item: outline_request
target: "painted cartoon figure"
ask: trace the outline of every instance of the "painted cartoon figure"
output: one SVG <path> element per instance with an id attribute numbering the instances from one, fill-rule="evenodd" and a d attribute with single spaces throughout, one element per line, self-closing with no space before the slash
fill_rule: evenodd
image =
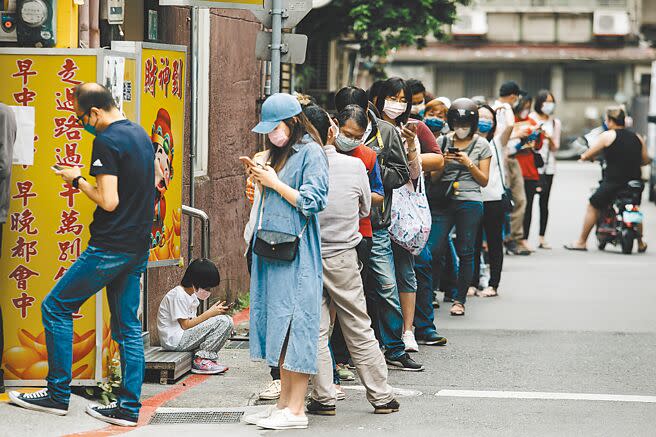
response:
<path id="1" fill-rule="evenodd" d="M 173 138 L 171 130 L 171 119 L 167 109 L 160 108 L 152 127 L 151 138 L 155 154 L 155 188 L 156 192 L 154 209 L 155 215 L 153 227 L 151 235 L 152 241 L 151 247 L 153 248 L 164 245 L 166 241 L 166 229 L 164 224 L 164 220 L 166 216 L 166 202 L 165 195 L 173 176 L 174 172 L 172 164 L 174 155 L 174 149 Z"/>

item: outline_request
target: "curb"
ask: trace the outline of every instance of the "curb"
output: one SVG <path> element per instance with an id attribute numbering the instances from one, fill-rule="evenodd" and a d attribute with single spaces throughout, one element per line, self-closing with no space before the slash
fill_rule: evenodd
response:
<path id="1" fill-rule="evenodd" d="M 237 313 L 235 313 L 232 317 L 234 325 L 237 326 L 250 320 L 250 307 L 247 307 Z"/>

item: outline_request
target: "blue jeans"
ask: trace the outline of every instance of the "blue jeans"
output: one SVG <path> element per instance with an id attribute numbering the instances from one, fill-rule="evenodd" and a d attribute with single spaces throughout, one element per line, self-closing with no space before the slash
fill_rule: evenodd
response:
<path id="1" fill-rule="evenodd" d="M 449 247 L 449 234 L 455 224 L 456 230 L 456 252 L 459 259 L 457 292 L 453 299 L 464 304 L 474 268 L 474 255 L 477 232 L 483 213 L 483 203 L 474 201 L 460 201 L 454 200 L 445 210 L 433 210 L 432 215 L 432 226 L 427 245 L 415 260 L 415 269 L 417 280 L 417 292 L 415 318 L 415 334 L 422 336 L 436 332 L 434 324 L 434 311 L 432 305 L 433 277 L 432 265 L 434 256 L 439 258 Z"/>
<path id="2" fill-rule="evenodd" d="M 369 261 L 367 266 L 370 272 L 368 280 L 371 286 L 366 287 L 365 291 L 375 303 L 381 341 L 386 350 L 385 354 L 388 359 L 397 359 L 405 354 L 405 346 L 402 340 L 403 321 L 396 278 L 391 240 L 387 229 L 381 229 L 373 231 L 373 244 Z"/>
<path id="3" fill-rule="evenodd" d="M 107 286 L 107 295 L 111 316 L 111 326 L 112 338 L 118 343 L 121 359 L 122 386 L 118 399 L 118 406 L 131 416 L 138 417 L 140 406 L 140 397 L 145 368 L 145 363 L 141 324 L 137 316 L 140 300 L 140 278 L 147 266 L 148 252 L 138 254 L 120 253 L 89 246 L 58 282 L 42 303 L 42 319 L 45 331 L 49 370 L 47 378 L 49 395 L 56 401 L 68 404 L 70 396 L 72 357 L 73 327 L 72 314 L 78 310 L 83 303 L 100 290 Z"/>

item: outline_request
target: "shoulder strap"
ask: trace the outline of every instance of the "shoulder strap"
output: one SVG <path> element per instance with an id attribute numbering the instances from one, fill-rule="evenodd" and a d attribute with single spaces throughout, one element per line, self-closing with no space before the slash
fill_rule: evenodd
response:
<path id="1" fill-rule="evenodd" d="M 259 215 L 260 215 L 258 222 L 258 227 L 257 229 L 258 231 L 262 229 L 263 212 L 264 202 L 265 197 L 267 189 L 265 187 L 264 189 L 261 198 Z M 306 222 L 304 226 L 298 236 L 301 239 L 309 223 L 310 219 L 311 218 L 306 218 Z"/>
<path id="2" fill-rule="evenodd" d="M 493 138 L 492 142 L 495 153 L 497 159 L 497 163 L 499 168 L 501 182 L 505 192 L 507 189 L 505 185 L 503 170 L 502 169 L 498 151 L 496 144 Z"/>

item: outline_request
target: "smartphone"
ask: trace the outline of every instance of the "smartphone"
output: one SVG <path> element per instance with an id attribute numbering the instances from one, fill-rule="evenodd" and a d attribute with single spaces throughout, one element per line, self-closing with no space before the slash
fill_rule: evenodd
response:
<path id="1" fill-rule="evenodd" d="M 458 154 L 460 151 L 460 149 L 456 147 L 448 147 L 446 151 L 450 154 Z"/>
<path id="2" fill-rule="evenodd" d="M 264 168 L 264 166 L 260 163 L 258 163 L 254 161 L 250 158 L 246 156 L 242 156 L 238 158 L 241 162 L 250 167 L 255 167 Z"/>
<path id="3" fill-rule="evenodd" d="M 55 164 L 51 166 L 51 169 L 55 171 L 60 171 L 64 169 L 64 168 L 56 164 Z"/>

